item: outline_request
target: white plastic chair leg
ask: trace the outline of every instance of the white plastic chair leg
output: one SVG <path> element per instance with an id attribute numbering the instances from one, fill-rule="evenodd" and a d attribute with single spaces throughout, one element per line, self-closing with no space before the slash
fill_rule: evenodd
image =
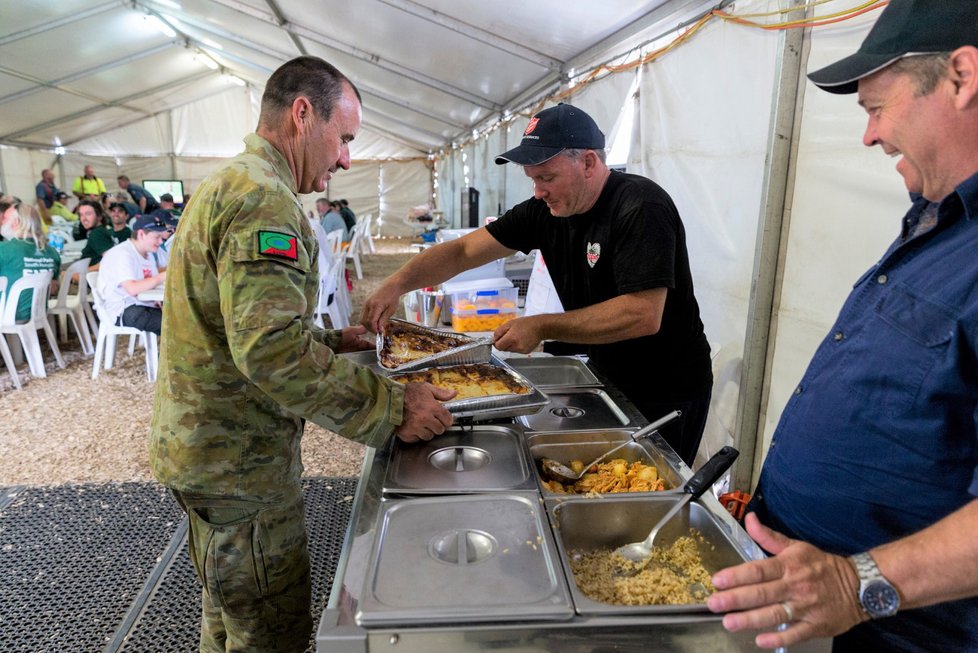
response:
<path id="1" fill-rule="evenodd" d="M 93 364 L 92 379 L 95 380 L 98 376 L 102 365 L 102 361 L 106 353 L 106 343 L 107 337 L 105 331 L 99 330 L 96 340 L 95 354 Z"/>
<path id="2" fill-rule="evenodd" d="M 94 350 L 86 318 L 84 314 L 83 310 L 74 311 L 68 315 L 75 329 L 78 334 L 82 349 L 83 354 L 87 356 L 92 354 Z"/>
<path id="3" fill-rule="evenodd" d="M 134 355 L 137 338 L 137 335 L 131 335 L 130 337 L 128 349 L 128 355 L 130 356 Z M 143 346 L 145 347 L 145 343 L 143 342 Z"/>
<path id="4" fill-rule="evenodd" d="M 4 334 L 0 333 L 0 354 L 2 357 L 16 389 L 22 389 L 22 387 L 17 370 L 13 362 L 12 354 L 10 350 Z"/>
<path id="5" fill-rule="evenodd" d="M 144 336 L 145 340 L 144 345 L 145 349 L 146 361 L 147 375 L 150 382 L 156 382 L 158 363 L 158 341 L 155 333 L 145 332 Z"/>
<path id="6" fill-rule="evenodd" d="M 48 322 L 44 321 L 43 328 L 49 344 L 55 357 L 58 367 L 64 370 L 65 364 L 60 351 L 54 331 Z"/>
<path id="7" fill-rule="evenodd" d="M 29 328 L 18 332 L 22 346 L 24 356 L 27 361 L 31 375 L 37 378 L 46 378 L 46 373 L 40 348 L 39 338 L 35 329 Z"/>

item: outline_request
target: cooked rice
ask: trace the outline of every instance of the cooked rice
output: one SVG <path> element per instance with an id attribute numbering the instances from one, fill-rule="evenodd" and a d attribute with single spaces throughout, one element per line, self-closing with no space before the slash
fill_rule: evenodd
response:
<path id="1" fill-rule="evenodd" d="M 697 533 L 692 536 L 680 537 L 669 547 L 653 547 L 649 562 L 643 570 L 633 576 L 620 575 L 622 571 L 634 568 L 634 564 L 612 550 L 570 551 L 570 564 L 576 583 L 585 596 L 595 601 L 617 605 L 677 605 L 702 604 L 714 590 L 710 578 L 710 573 L 704 568 L 696 540 Z"/>

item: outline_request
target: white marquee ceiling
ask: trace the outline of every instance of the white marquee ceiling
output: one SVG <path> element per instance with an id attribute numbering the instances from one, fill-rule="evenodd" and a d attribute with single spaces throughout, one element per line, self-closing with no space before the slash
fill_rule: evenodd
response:
<path id="1" fill-rule="evenodd" d="M 298 54 L 318 55 L 334 63 L 357 84 L 364 99 L 364 143 L 382 139 L 419 154 L 439 149 L 468 133 L 477 125 L 553 89 L 579 66 L 622 51 L 623 47 L 694 0 L 541 0 L 531 3 L 512 0 L 130 0 L 10 0 L 0 3 L 0 144 L 32 148 L 65 147 L 228 90 L 241 81 L 259 90 L 275 67 Z M 164 35 L 160 22 L 173 34 Z"/>

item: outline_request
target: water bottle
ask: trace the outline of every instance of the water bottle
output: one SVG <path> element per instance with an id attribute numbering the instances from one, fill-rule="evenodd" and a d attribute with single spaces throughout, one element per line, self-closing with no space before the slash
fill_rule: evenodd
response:
<path id="1" fill-rule="evenodd" d="M 48 235 L 48 244 L 53 248 L 60 253 L 62 251 L 65 244 L 65 240 L 63 236 L 59 233 L 55 232 L 50 232 Z"/>

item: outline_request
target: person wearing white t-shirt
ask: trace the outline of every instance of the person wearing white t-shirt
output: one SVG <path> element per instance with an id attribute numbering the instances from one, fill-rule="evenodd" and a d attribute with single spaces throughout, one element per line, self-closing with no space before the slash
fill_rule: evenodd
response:
<path id="1" fill-rule="evenodd" d="M 165 283 L 166 272 L 159 272 L 153 254 L 157 251 L 168 228 L 157 215 L 140 215 L 135 220 L 131 238 L 109 250 L 102 258 L 98 280 L 98 287 L 103 297 L 108 317 L 120 324 L 161 335 L 162 310 L 157 303 L 139 300 L 137 295 Z"/>

